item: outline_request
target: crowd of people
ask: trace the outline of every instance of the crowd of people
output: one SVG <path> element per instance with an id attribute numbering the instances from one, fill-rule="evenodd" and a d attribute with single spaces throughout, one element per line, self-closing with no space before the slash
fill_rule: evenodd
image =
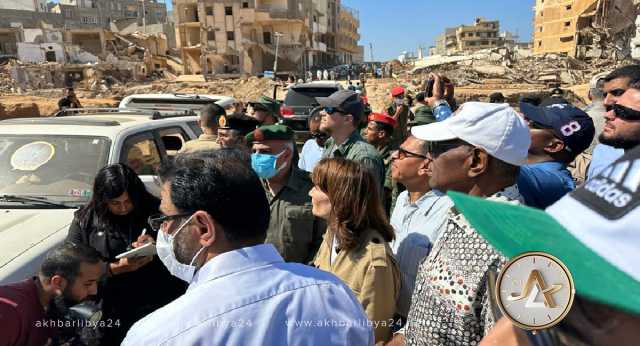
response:
<path id="1" fill-rule="evenodd" d="M 640 65 L 631 65 L 594 77 L 588 93 L 592 104 L 583 111 L 555 91 L 549 98 L 521 98 L 515 108 L 500 94 L 491 95 L 490 102 L 456 103 L 453 83 L 444 76 L 432 75 L 430 88 L 410 99 L 401 85 L 390 90 L 388 108 L 367 112 L 358 92 L 346 89 L 316 100 L 324 111 L 309 118 L 309 138 L 298 152 L 295 131 L 280 123 L 278 101 L 265 97 L 228 111 L 214 104 L 202 109 L 199 120 L 203 135 L 185 145 L 178 155 L 159 166 L 160 200 L 148 193 L 136 173 L 123 163 L 101 168 L 95 179 L 91 201 L 77 211 L 65 243 L 49 253 L 36 277 L 0 287 L 0 345 L 86 344 L 91 345 L 476 345 L 637 345 L 640 322 L 640 232 L 640 85 Z M 563 323 L 536 333 L 518 328 L 497 309 L 494 287 L 496 275 L 509 259 L 505 244 L 516 244 L 520 252 L 546 250 L 566 260 L 576 283 L 576 301 Z M 103 322 L 98 327 L 43 325 L 38 322 L 68 318 L 78 306 L 100 301 Z M 117 254 L 154 242 L 158 256 L 116 259 Z"/>

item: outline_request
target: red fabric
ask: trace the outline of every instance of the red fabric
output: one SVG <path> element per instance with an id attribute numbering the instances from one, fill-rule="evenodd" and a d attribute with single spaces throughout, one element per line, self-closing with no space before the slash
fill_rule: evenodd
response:
<path id="1" fill-rule="evenodd" d="M 405 89 L 403 87 L 399 86 L 395 87 L 391 90 L 391 96 L 393 96 L 393 97 L 401 95 L 405 93 Z"/>
<path id="2" fill-rule="evenodd" d="M 40 346 L 46 344 L 49 338 L 53 336 L 53 329 L 42 323 L 46 320 L 45 311 L 40 302 L 36 285 L 34 278 L 7 285 L 0 286 L 0 346 L 27 345 Z"/>
<path id="3" fill-rule="evenodd" d="M 373 121 L 390 125 L 395 128 L 397 122 L 394 118 L 384 113 L 371 113 L 369 117 L 369 121 Z"/>

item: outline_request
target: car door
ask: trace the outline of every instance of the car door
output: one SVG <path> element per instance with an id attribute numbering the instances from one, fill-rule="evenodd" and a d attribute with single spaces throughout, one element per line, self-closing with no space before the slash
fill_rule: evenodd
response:
<path id="1" fill-rule="evenodd" d="M 180 150 L 190 138 L 185 130 L 180 126 L 176 124 L 171 126 L 158 128 L 154 130 L 154 135 L 159 145 L 160 153 L 163 160 L 174 157 Z"/>

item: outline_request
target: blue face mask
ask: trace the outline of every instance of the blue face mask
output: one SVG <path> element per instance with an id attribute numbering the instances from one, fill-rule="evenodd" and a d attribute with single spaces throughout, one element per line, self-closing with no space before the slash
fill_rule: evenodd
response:
<path id="1" fill-rule="evenodd" d="M 268 154 L 254 153 L 251 156 L 251 164 L 254 171 L 255 171 L 259 178 L 264 179 L 269 179 L 275 176 L 285 165 L 284 163 L 279 167 L 276 166 L 277 160 L 284 152 L 284 151 L 277 155 Z"/>

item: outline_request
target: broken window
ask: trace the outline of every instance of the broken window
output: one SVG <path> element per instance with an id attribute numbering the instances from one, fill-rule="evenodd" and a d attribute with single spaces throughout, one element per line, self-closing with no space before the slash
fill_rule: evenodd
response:
<path id="1" fill-rule="evenodd" d="M 565 27 L 569 27 L 571 24 L 571 22 L 569 21 L 567 22 L 565 22 L 564 25 Z"/>
<path id="2" fill-rule="evenodd" d="M 543 26 L 540 26 L 539 28 L 539 32 L 543 32 Z"/>
<path id="3" fill-rule="evenodd" d="M 249 3 L 247 2 L 243 2 L 242 4 L 242 8 L 249 8 Z"/>
<path id="4" fill-rule="evenodd" d="M 225 15 L 233 15 L 233 10 L 231 6 L 227 6 L 226 8 L 225 6 Z"/>
<path id="5" fill-rule="evenodd" d="M 538 41 L 538 47 L 541 47 L 542 45 L 542 41 Z"/>
<path id="6" fill-rule="evenodd" d="M 227 31 L 227 40 L 229 41 L 233 41 L 235 40 L 234 36 L 234 32 L 232 31 Z"/>
<path id="7" fill-rule="evenodd" d="M 572 5 L 567 5 L 566 8 L 566 10 L 571 10 L 572 9 Z"/>
<path id="8" fill-rule="evenodd" d="M 230 56 L 231 64 L 234 65 L 238 65 L 239 63 L 239 57 L 236 55 L 232 55 Z"/>
<path id="9" fill-rule="evenodd" d="M 561 37 L 560 40 L 562 42 L 569 42 L 573 41 L 574 37 L 572 36 L 564 36 L 566 37 Z"/>
<path id="10" fill-rule="evenodd" d="M 213 8 L 212 6 L 209 6 L 205 7 L 205 9 L 206 15 L 211 16 L 213 16 Z"/>
<path id="11" fill-rule="evenodd" d="M 207 31 L 207 40 L 210 41 L 215 41 L 215 31 L 211 30 L 212 31 Z"/>
<path id="12" fill-rule="evenodd" d="M 271 32 L 263 32 L 263 43 L 266 44 L 272 44 L 271 36 Z"/>

